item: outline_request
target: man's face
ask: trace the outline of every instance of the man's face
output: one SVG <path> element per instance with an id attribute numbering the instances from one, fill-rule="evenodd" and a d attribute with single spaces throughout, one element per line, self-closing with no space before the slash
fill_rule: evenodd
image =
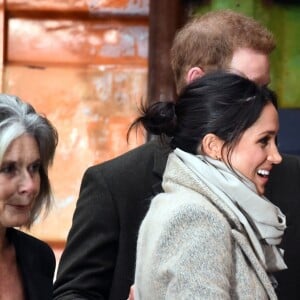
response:
<path id="1" fill-rule="evenodd" d="M 268 55 L 263 54 L 249 48 L 240 48 L 233 53 L 233 55 L 230 65 L 229 63 L 229 68 L 240 72 L 245 75 L 248 79 L 252 80 L 258 84 L 262 86 L 268 85 L 270 82 L 270 68 Z"/>

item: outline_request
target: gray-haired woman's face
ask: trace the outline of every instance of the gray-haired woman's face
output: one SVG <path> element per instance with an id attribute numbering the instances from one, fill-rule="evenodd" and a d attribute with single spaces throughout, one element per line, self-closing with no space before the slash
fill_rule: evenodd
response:
<path id="1" fill-rule="evenodd" d="M 31 213 L 36 197 L 39 193 L 40 187 L 40 175 L 39 171 L 41 163 L 39 149 L 36 140 L 31 136 L 27 134 L 24 134 L 13 141 L 8 148 L 4 155 L 2 163 L 0 166 L 0 228 L 2 228 L 27 225 L 30 220 Z"/>

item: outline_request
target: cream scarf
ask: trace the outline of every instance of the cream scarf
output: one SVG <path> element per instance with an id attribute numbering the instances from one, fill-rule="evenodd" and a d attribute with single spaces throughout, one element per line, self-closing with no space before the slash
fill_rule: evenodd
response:
<path id="1" fill-rule="evenodd" d="M 262 264 L 267 272 L 272 272 L 285 269 L 287 268 L 282 256 L 282 250 L 275 246 L 280 243 L 286 227 L 285 215 L 281 212 L 279 208 L 271 203 L 266 197 L 258 195 L 254 184 L 239 173 L 240 178 L 221 161 L 212 159 L 206 156 L 190 154 L 177 148 L 174 152 L 184 163 L 199 178 L 223 201 L 230 207 L 244 227 L 247 233 L 259 260 Z"/>

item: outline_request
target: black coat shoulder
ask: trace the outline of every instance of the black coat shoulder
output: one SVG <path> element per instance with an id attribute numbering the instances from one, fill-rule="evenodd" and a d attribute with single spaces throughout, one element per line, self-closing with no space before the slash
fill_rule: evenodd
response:
<path id="1" fill-rule="evenodd" d="M 156 159 L 158 164 L 163 162 L 164 164 L 162 171 L 163 173 L 167 157 L 170 151 L 170 147 L 166 144 L 162 144 L 159 140 L 155 140 L 146 143 L 121 155 L 117 157 L 102 163 L 92 166 L 87 170 L 99 170 L 97 169 L 106 170 L 112 170 L 116 169 L 120 172 L 123 169 L 128 171 L 127 167 L 131 166 L 135 166 L 136 169 L 140 167 L 145 168 L 146 165 L 153 164 L 154 159 L 155 161 Z"/>
<path id="2" fill-rule="evenodd" d="M 146 190 L 151 191 L 151 186 L 157 182 L 161 182 L 162 175 L 166 165 L 168 154 L 170 153 L 170 149 L 168 145 L 163 144 L 158 141 L 150 141 L 126 153 L 108 161 L 95 165 L 87 169 L 83 177 L 82 185 L 85 186 L 87 180 L 92 180 L 92 178 L 103 179 L 109 187 L 110 191 L 114 191 L 117 186 L 121 190 L 127 186 L 126 192 L 128 192 L 128 184 L 132 191 L 133 187 L 137 190 L 139 185 L 145 185 Z"/>

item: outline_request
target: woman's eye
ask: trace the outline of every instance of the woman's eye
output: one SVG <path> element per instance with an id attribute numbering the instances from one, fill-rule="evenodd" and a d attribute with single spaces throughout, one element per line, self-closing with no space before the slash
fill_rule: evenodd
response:
<path id="1" fill-rule="evenodd" d="M 1 166 L 0 171 L 1 173 L 10 174 L 14 173 L 16 170 L 16 166 L 13 164 L 9 164 Z"/>
<path id="2" fill-rule="evenodd" d="M 38 173 L 40 169 L 41 164 L 39 163 L 41 162 L 39 162 L 32 164 L 29 168 L 29 172 L 33 174 L 34 173 Z"/>
<path id="3" fill-rule="evenodd" d="M 267 145 L 269 141 L 269 137 L 266 137 L 262 138 L 259 142 L 264 146 L 266 146 Z"/>

